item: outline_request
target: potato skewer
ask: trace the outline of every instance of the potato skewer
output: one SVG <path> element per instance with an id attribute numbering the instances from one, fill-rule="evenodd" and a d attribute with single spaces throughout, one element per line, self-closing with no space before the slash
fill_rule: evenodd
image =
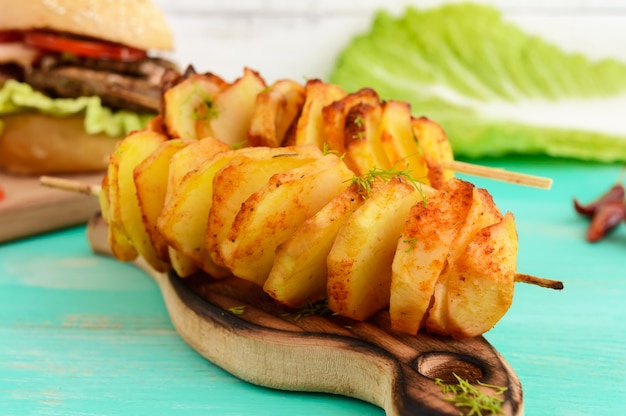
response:
<path id="1" fill-rule="evenodd" d="M 242 78 L 229 85 L 213 75 L 191 75 L 164 93 L 165 117 L 154 121 L 148 130 L 133 134 L 122 142 L 103 183 L 100 199 L 116 258 L 127 261 L 140 254 L 156 271 L 170 266 L 183 278 L 200 268 L 216 279 L 230 274 L 257 283 L 278 302 L 294 308 L 326 297 L 331 310 L 352 319 L 363 320 L 389 306 L 393 329 L 415 334 L 421 328 L 457 338 L 470 337 L 486 332 L 504 315 L 512 301 L 513 286 L 516 275 L 517 235 L 512 215 L 500 213 L 487 192 L 454 177 L 455 162 L 444 131 L 430 119 L 412 117 L 407 106 L 399 102 L 381 103 L 371 89 L 347 94 L 337 87 L 314 79 L 301 88 L 294 82 L 279 82 L 259 91 L 264 82 L 255 71 L 246 69 Z M 181 152 L 170 152 L 171 161 L 154 156 L 164 143 L 175 140 L 185 144 L 187 153 L 196 157 L 190 164 L 174 163 Z M 532 186 L 549 186 L 549 181 L 495 171 L 501 179 L 528 183 Z M 273 145 L 231 150 L 237 144 L 262 143 Z M 498 261 L 489 263 L 479 250 L 495 254 Z M 205 145 L 206 153 L 189 151 L 196 144 Z M 168 245 L 167 256 L 155 242 L 160 239 Z M 542 284 L 558 288 L 558 282 L 536 279 Z M 318 237 L 322 238 L 319 250 L 310 250 Z M 245 107 L 240 115 L 233 112 L 239 103 Z M 360 185 L 350 184 L 350 177 L 358 178 Z M 156 201 L 149 189 L 158 189 Z M 447 226 L 440 222 L 451 213 Z M 247 126 L 248 135 L 242 135 L 242 125 Z M 200 114 L 190 124 L 189 115 Z M 130 202 L 138 206 L 121 210 Z M 145 147 L 140 138 L 145 136 L 149 143 Z M 274 135 L 284 132 L 282 142 Z M 117 211 L 136 213 L 122 216 Z M 228 118 L 220 118 L 228 108 Z M 262 126 L 267 119 L 273 126 Z"/>

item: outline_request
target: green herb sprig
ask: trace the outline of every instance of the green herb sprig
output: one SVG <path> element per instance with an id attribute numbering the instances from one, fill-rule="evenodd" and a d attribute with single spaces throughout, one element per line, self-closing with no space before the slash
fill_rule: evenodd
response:
<path id="1" fill-rule="evenodd" d="M 240 305 L 242 306 L 238 306 L 232 307 L 227 309 L 227 311 L 234 315 L 242 315 L 245 311 L 245 305 Z"/>
<path id="2" fill-rule="evenodd" d="M 371 185 L 376 177 L 383 179 L 383 181 L 387 182 L 395 177 L 400 177 L 404 179 L 416 188 L 420 192 L 424 206 L 427 204 L 426 196 L 422 189 L 422 183 L 418 182 L 412 175 L 410 170 L 397 170 L 395 166 L 390 169 L 384 169 L 375 166 L 365 174 L 360 176 L 354 176 L 351 180 L 351 184 L 357 184 L 360 190 L 366 195 L 371 192 Z"/>
<path id="3" fill-rule="evenodd" d="M 304 307 L 296 311 L 282 314 L 280 316 L 284 317 L 288 317 L 295 321 L 299 320 L 302 317 L 312 316 L 316 315 L 319 316 L 336 315 L 336 313 L 329 309 L 326 301 L 322 301 L 314 303 L 307 301 Z"/>
<path id="4" fill-rule="evenodd" d="M 454 396 L 445 398 L 445 400 L 451 402 L 458 408 L 463 408 L 468 409 L 466 413 L 460 415 L 471 416 L 497 415 L 502 414 L 502 405 L 504 399 L 497 396 L 502 396 L 507 389 L 506 387 L 492 385 L 477 381 L 478 385 L 495 390 L 493 394 L 489 395 L 466 380 L 453 373 L 459 384 L 448 384 L 439 378 L 435 378 L 435 383 L 442 388 L 442 393 L 447 394 L 451 394 Z"/>

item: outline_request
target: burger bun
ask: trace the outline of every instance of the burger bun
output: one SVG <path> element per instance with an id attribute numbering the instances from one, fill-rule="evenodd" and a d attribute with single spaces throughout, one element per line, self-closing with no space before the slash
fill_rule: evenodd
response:
<path id="1" fill-rule="evenodd" d="M 105 134 L 89 135 L 84 131 L 84 120 L 82 116 L 75 116 L 63 118 L 53 117 L 40 114 L 26 113 L 28 114 L 16 114 L 2 117 L 3 128 L 0 134 L 0 170 L 15 174 L 32 175 L 63 173 L 78 173 L 102 171 L 106 170 L 110 154 L 114 151 L 117 141 L 122 138 L 113 138 Z"/>

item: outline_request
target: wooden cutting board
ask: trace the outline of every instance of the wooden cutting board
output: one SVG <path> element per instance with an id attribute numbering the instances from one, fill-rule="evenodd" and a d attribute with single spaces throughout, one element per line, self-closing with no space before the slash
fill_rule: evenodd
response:
<path id="1" fill-rule="evenodd" d="M 0 173 L 0 184 L 6 196 L 0 203 L 0 242 L 12 240 L 50 231 L 69 226 L 86 223 L 91 216 L 99 210 L 97 198 L 71 192 L 43 187 L 39 183 L 39 177 L 27 176 L 17 176 Z M 95 173 L 93 174 L 69 175 L 54 175 L 59 177 L 77 180 L 81 182 L 92 184 L 100 184 L 103 173 Z"/>
<path id="2" fill-rule="evenodd" d="M 468 408 L 458 408 L 447 399 L 452 396 L 442 393 L 442 387 L 434 383 L 437 378 L 456 384 L 455 374 L 472 383 L 480 382 L 508 388 L 502 396 L 504 415 L 523 415 L 523 394 L 519 379 L 503 357 L 482 336 L 464 340 L 457 340 L 420 333 L 416 336 L 397 333 L 390 329 L 388 312 L 382 312 L 365 322 L 358 322 L 337 316 L 286 310 L 278 306 L 257 285 L 235 278 L 217 279 L 201 274 L 182 279 L 173 274 L 155 272 L 142 260 L 136 263 L 154 279 L 162 293 L 171 321 L 181 337 L 200 354 L 221 368 L 250 383 L 277 389 L 333 393 L 361 399 L 383 408 L 388 416 L 431 415 L 457 415 Z M 107 240 L 107 226 L 99 215 L 89 221 L 87 232 L 89 242 L 94 252 L 111 256 Z M 489 393 L 494 393 L 489 389 L 479 387 Z"/>

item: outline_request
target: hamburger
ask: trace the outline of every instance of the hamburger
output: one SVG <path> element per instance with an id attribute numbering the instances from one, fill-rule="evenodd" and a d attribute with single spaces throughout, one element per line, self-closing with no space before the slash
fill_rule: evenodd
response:
<path id="1" fill-rule="evenodd" d="M 161 83 L 165 74 L 178 74 L 176 64 L 164 58 L 149 55 L 173 49 L 173 39 L 163 13 L 149 0 L 31 0 L 17 4 L 10 0 L 0 0 L 0 123 L 0 169 L 15 174 L 40 174 L 104 171 L 117 141 L 131 131 L 143 128 L 159 111 L 161 99 Z"/>

